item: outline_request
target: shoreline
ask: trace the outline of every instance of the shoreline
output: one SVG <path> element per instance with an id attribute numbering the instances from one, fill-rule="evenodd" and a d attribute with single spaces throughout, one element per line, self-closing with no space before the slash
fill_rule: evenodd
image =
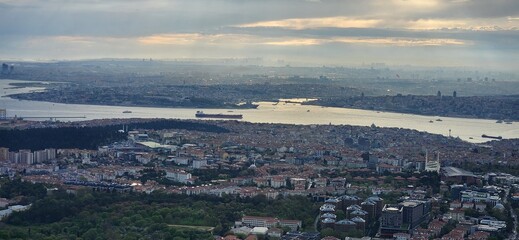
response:
<path id="1" fill-rule="evenodd" d="M 370 107 L 348 106 L 347 107 L 318 104 L 320 98 L 311 97 L 307 98 L 303 97 L 293 98 L 281 98 L 276 101 L 269 99 L 264 99 L 252 102 L 252 106 L 244 104 L 226 105 L 209 105 L 205 106 L 193 105 L 175 105 L 169 106 L 153 104 L 132 104 L 127 102 L 120 104 L 113 102 L 104 103 L 88 102 L 71 102 L 55 101 L 44 99 L 27 99 L 19 96 L 30 94 L 32 92 L 27 92 L 23 93 L 18 93 L 3 95 L 2 96 L 21 101 L 31 101 L 44 102 L 56 104 L 68 104 L 87 105 L 104 106 L 127 107 L 159 108 L 168 109 L 214 109 L 237 110 L 257 109 L 259 107 L 258 102 L 264 102 L 274 104 L 283 102 L 305 106 L 313 106 L 325 108 L 355 109 L 360 110 L 401 114 L 417 115 L 418 116 L 439 118 L 440 117 L 487 120 L 499 121 L 503 121 L 502 125 L 508 122 L 515 123 L 519 122 L 519 119 L 514 119 L 510 117 L 494 118 L 480 117 L 476 115 L 454 114 L 443 114 L 425 113 L 406 111 L 400 111 L 393 109 L 379 109 Z M 43 91 L 47 91 L 48 83 L 44 81 L 28 80 L 29 81 L 20 80 L 2 79 L 8 81 L 9 81 L 10 88 L 4 88 L 4 90 L 30 88 L 43 88 Z M 500 95 L 494 97 L 504 97 L 515 96 L 517 95 Z M 425 95 L 415 95 L 418 96 L 429 97 Z M 383 96 L 373 96 L 376 97 L 385 97 Z M 25 84 L 30 86 L 22 86 Z"/>
<path id="2" fill-rule="evenodd" d="M 409 129 L 447 136 L 458 137 L 463 140 L 474 143 L 488 142 L 488 139 L 481 139 L 482 134 L 501 136 L 506 139 L 519 138 L 519 131 L 511 124 L 496 124 L 494 120 L 467 118 L 459 118 L 441 117 L 442 121 L 428 123 L 438 117 L 410 114 L 386 112 L 380 112 L 369 110 L 350 109 L 331 107 L 323 107 L 312 105 L 302 105 L 298 103 L 254 102 L 260 105 L 257 109 L 218 109 L 179 107 L 175 108 L 159 107 L 118 106 L 108 105 L 66 104 L 40 101 L 18 100 L 7 97 L 3 101 L 0 97 L 0 108 L 7 108 L 7 116 L 12 117 L 16 115 L 22 117 L 37 117 L 48 116 L 47 121 L 53 116 L 59 116 L 61 121 L 76 121 L 80 119 L 66 119 L 67 116 L 86 116 L 86 119 L 139 118 L 195 119 L 195 113 L 198 109 L 208 113 L 224 113 L 230 110 L 243 115 L 243 119 L 238 121 L 257 123 L 273 123 L 299 125 L 330 125 L 369 126 L 373 124 L 379 127 Z M 7 93 L 21 93 L 32 88 L 18 89 L 7 91 Z M 0 87 L 6 87 L 8 82 L 4 81 Z M 127 110 L 133 113 L 121 113 Z M 453 130 L 449 136 L 449 129 Z"/>
<path id="3" fill-rule="evenodd" d="M 519 120 L 513 119 L 484 118 L 471 115 L 455 115 L 433 114 L 418 113 L 412 112 L 399 111 L 384 109 L 375 109 L 363 108 L 352 106 L 347 107 L 333 106 L 314 104 L 304 101 L 301 102 L 288 100 L 286 99 L 277 101 L 265 100 L 252 102 L 253 107 L 238 107 L 242 105 L 226 106 L 186 106 L 182 105 L 176 106 L 150 105 L 128 104 L 123 104 L 107 103 L 107 104 L 83 102 L 65 102 L 31 99 L 17 98 L 15 94 L 8 94 L 0 97 L 7 97 L 15 100 L 24 101 L 30 101 L 43 102 L 57 104 L 72 104 L 89 106 L 87 105 L 103 106 L 126 107 L 158 108 L 169 109 L 214 109 L 237 110 L 243 110 L 256 109 L 259 107 L 258 103 L 263 102 L 273 104 L 284 102 L 290 104 L 295 104 L 303 106 L 312 106 L 324 108 L 337 108 L 347 110 L 352 109 L 377 112 L 378 113 L 391 113 L 398 114 L 415 115 L 425 117 L 439 118 L 440 117 L 452 118 L 475 119 L 481 120 L 504 121 L 502 124 L 508 124 L 505 122 L 519 123 Z M 17 87 L 12 89 L 22 89 L 27 87 Z M 18 93 L 22 95 L 27 93 Z M 302 98 L 294 98 L 298 100 Z"/>

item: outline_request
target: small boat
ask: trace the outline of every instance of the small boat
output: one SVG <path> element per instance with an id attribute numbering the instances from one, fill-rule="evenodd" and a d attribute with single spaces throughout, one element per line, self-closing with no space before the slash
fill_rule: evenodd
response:
<path id="1" fill-rule="evenodd" d="M 126 110 L 121 113 L 132 113 L 132 111 Z"/>
<path id="2" fill-rule="evenodd" d="M 430 119 L 429 123 L 433 123 L 435 121 L 431 120 Z"/>
<path id="3" fill-rule="evenodd" d="M 310 110 L 307 110 L 307 112 L 310 112 Z"/>
<path id="4" fill-rule="evenodd" d="M 439 118 L 437 119 L 435 120 L 437 121 L 441 121 L 443 120 Z"/>
<path id="5" fill-rule="evenodd" d="M 495 122 L 497 123 L 503 123 L 503 120 L 499 120 L 497 121 Z"/>

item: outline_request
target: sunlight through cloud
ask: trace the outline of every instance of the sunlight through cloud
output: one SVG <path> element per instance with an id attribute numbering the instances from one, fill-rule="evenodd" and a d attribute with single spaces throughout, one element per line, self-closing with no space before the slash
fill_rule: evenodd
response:
<path id="1" fill-rule="evenodd" d="M 245 24 L 238 25 L 238 27 L 248 28 L 259 27 L 274 27 L 281 28 L 294 29 L 301 30 L 299 29 L 321 28 L 325 27 L 348 28 L 364 28 L 375 27 L 382 20 L 372 19 L 356 19 L 345 17 L 327 17 L 323 18 L 305 18 L 287 19 L 275 21 L 268 21 Z"/>

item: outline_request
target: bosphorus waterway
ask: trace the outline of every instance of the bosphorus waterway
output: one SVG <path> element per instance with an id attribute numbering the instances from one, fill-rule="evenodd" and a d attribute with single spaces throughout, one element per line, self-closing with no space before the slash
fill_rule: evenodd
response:
<path id="1" fill-rule="evenodd" d="M 257 109 L 211 109 L 177 108 L 135 107 L 92 105 L 54 103 L 48 102 L 17 100 L 5 96 L 11 94 L 42 90 L 42 88 L 14 88 L 8 83 L 24 81 L 6 80 L 0 80 L 0 108 L 7 108 L 7 117 L 34 117 L 86 117 L 84 118 L 60 118 L 61 121 L 74 121 L 96 119 L 121 118 L 160 118 L 195 119 L 195 112 L 201 110 L 207 113 L 227 113 L 231 110 L 233 114 L 243 114 L 243 121 L 258 123 L 308 124 L 324 124 L 366 126 L 374 124 L 379 127 L 393 127 L 410 129 L 448 136 L 451 129 L 451 135 L 472 142 L 484 142 L 490 140 L 481 137 L 482 134 L 501 136 L 506 139 L 511 138 L 519 138 L 519 127 L 517 121 L 511 124 L 497 123 L 493 120 L 427 116 L 354 109 L 302 105 L 295 103 L 288 103 L 258 102 L 259 106 Z M 436 121 L 439 117 L 443 121 Z M 123 113 L 125 111 L 132 113 Z"/>

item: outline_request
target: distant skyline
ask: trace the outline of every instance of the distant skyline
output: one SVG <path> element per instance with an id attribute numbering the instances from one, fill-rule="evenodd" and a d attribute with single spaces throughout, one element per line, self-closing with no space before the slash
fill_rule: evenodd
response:
<path id="1" fill-rule="evenodd" d="M 185 0 L 176 1 L 156 0 L 0 0 L 0 59 L 21 59 L 26 60 L 49 59 L 136 58 L 171 59 L 182 58 L 250 58 L 259 57 L 270 61 L 283 60 L 288 64 L 344 66 L 375 62 L 384 62 L 391 65 L 438 66 L 453 67 L 480 67 L 485 69 L 517 71 L 519 59 L 519 0 L 365 0 L 361 1 L 325 0 Z"/>

